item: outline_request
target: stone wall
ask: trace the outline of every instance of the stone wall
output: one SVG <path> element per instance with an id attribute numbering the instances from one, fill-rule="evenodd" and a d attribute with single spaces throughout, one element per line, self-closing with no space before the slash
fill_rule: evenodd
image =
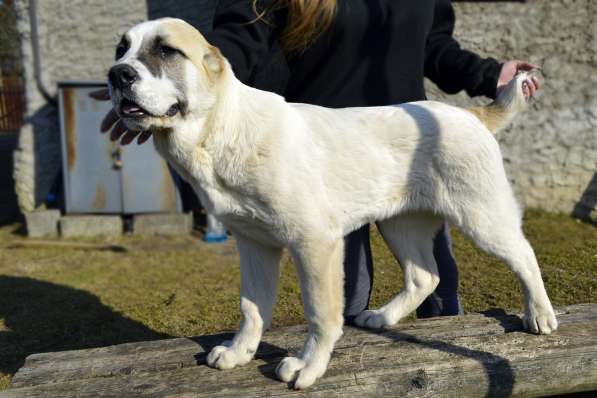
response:
<path id="1" fill-rule="evenodd" d="M 597 0 L 531 0 L 524 3 L 512 2 L 465 2 L 456 4 L 457 22 L 455 36 L 464 47 L 486 56 L 492 56 L 500 60 L 517 59 L 528 59 L 543 67 L 542 87 L 536 99 L 528 110 L 517 118 L 511 127 L 500 133 L 498 137 L 509 177 L 519 198 L 526 206 L 560 212 L 573 212 L 579 216 L 597 218 Z M 428 87 L 429 97 L 461 105 L 470 104 L 471 100 L 463 93 L 451 96 L 442 93 L 429 82 Z M 476 102 L 487 102 L 481 98 Z"/>
<path id="2" fill-rule="evenodd" d="M 520 116 L 511 127 L 499 135 L 507 169 L 518 196 L 525 205 L 554 211 L 575 212 L 579 215 L 597 217 L 597 123 L 596 82 L 597 42 L 595 38 L 597 2 L 592 0 L 530 0 L 526 2 L 456 2 L 457 24 L 455 35 L 464 47 L 503 60 L 516 58 L 528 59 L 543 66 L 543 87 L 537 99 L 526 113 Z M 114 45 L 125 30 L 136 22 L 168 15 L 181 17 L 196 25 L 208 25 L 212 15 L 208 10 L 213 1 L 170 0 L 122 1 L 44 0 L 39 2 L 38 16 L 44 84 L 53 92 L 58 80 L 102 80 L 113 59 Z M 59 170 L 59 137 L 55 108 L 48 105 L 38 91 L 33 75 L 33 65 L 27 0 L 16 0 L 27 82 L 28 123 L 22 128 L 19 147 L 15 154 L 15 176 L 21 209 L 29 210 L 41 204 Z M 429 97 L 463 105 L 473 103 L 463 94 L 448 96 L 440 92 L 429 82 Z"/>

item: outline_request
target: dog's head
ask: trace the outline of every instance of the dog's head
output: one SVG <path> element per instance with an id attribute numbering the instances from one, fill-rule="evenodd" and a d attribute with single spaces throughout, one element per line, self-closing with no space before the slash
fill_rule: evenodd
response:
<path id="1" fill-rule="evenodd" d="M 217 48 L 210 45 L 199 32 L 186 22 L 178 19 L 166 18 L 140 23 L 127 31 L 122 37 L 116 49 L 115 63 L 108 73 L 109 86 L 114 108 L 130 130 L 149 130 L 159 128 L 172 128 L 182 121 L 192 117 L 200 117 L 212 107 L 215 101 L 217 82 L 224 68 L 226 62 Z"/>

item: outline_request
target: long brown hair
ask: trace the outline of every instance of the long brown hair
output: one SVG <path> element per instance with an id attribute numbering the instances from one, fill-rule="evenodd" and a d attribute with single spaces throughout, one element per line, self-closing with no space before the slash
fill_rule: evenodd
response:
<path id="1" fill-rule="evenodd" d="M 319 36 L 329 28 L 335 17 L 337 5 L 337 0 L 272 0 L 266 8 L 262 9 L 257 8 L 259 0 L 252 0 L 252 5 L 256 15 L 254 22 L 261 20 L 267 21 L 266 16 L 270 11 L 287 8 L 287 20 L 281 34 L 281 42 L 284 52 L 289 55 L 295 55 L 300 54 L 306 50 Z"/>

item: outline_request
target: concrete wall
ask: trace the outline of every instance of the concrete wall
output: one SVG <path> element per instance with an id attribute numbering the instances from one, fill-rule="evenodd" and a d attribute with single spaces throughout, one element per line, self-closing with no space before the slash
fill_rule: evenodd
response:
<path id="1" fill-rule="evenodd" d="M 499 135 L 508 173 L 521 200 L 527 206 L 597 217 L 597 157 L 596 50 L 597 2 L 590 0 L 530 0 L 525 3 L 509 2 L 472 2 L 456 3 L 457 21 L 456 36 L 466 48 L 504 60 L 514 58 L 529 59 L 542 65 L 544 69 L 544 84 L 540 94 L 529 111 L 517 119 L 513 126 Z M 206 10 L 212 1 L 171 0 L 123 1 L 39 0 L 39 20 L 45 85 L 54 91 L 55 81 L 76 79 L 89 80 L 103 79 L 113 59 L 114 45 L 124 30 L 139 20 L 170 15 L 184 18 L 196 25 L 206 24 L 212 16 Z M 58 134 L 56 114 L 52 107 L 48 107 L 35 86 L 29 34 L 28 0 L 16 0 L 25 61 L 29 123 L 21 130 L 20 149 L 16 154 L 15 178 L 22 210 L 32 209 L 41 203 L 58 171 L 59 159 Z M 465 95 L 445 96 L 429 83 L 429 97 L 463 105 L 473 103 Z"/>

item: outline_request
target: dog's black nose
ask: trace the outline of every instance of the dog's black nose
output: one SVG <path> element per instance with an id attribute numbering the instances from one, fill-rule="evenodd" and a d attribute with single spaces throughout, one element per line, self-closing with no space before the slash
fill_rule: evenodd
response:
<path id="1" fill-rule="evenodd" d="M 109 72 L 108 77 L 113 87 L 120 88 L 124 88 L 130 86 L 138 77 L 138 73 L 134 68 L 127 64 L 119 64 L 112 67 Z"/>

